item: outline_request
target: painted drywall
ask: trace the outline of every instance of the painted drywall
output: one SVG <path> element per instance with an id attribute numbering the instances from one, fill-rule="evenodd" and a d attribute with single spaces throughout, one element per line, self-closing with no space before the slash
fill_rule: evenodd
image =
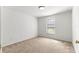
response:
<path id="1" fill-rule="evenodd" d="M 62 40 L 71 42 L 72 40 L 72 11 L 70 10 L 71 11 L 67 11 L 53 15 L 45 17 L 42 17 L 38 18 L 38 35 L 41 36 L 52 38 L 59 39 L 57 40 Z M 55 17 L 56 23 L 56 34 L 47 34 L 46 31 L 46 22 L 49 18 L 52 19 L 54 18 L 52 17 Z"/>
<path id="2" fill-rule="evenodd" d="M 3 39 L 2 40 L 2 47 L 12 44 L 18 42 L 32 38 L 37 36 L 37 21 L 35 17 L 29 15 L 16 11 L 6 8 L 8 7 L 3 7 L 3 9 L 2 14 L 3 12 L 2 17 L 2 28 L 3 26 L 2 31 L 3 29 L 2 35 Z"/>
<path id="3" fill-rule="evenodd" d="M 37 7 L 39 6 L 16 6 L 18 7 L 13 6 L 12 7 L 8 7 L 8 8 L 19 11 L 19 12 L 23 12 L 34 16 L 37 17 L 46 16 L 54 14 L 68 10 L 69 10 L 73 7 L 71 6 L 45 6 L 45 9 L 43 10 L 41 10 Z"/>
<path id="4" fill-rule="evenodd" d="M 72 25 L 73 29 L 72 27 L 73 31 L 73 43 L 75 50 L 75 51 L 79 53 L 79 44 L 74 43 L 76 42 L 77 39 L 79 42 L 79 6 L 75 6 L 74 8 L 73 6 L 73 16 Z"/>

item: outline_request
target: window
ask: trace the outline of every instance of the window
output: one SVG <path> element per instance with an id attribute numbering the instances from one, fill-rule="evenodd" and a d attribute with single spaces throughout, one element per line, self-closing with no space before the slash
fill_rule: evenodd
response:
<path id="1" fill-rule="evenodd" d="M 55 24 L 55 18 L 51 19 L 48 19 L 47 22 L 47 33 L 50 34 L 55 34 L 55 27 L 56 29 Z"/>

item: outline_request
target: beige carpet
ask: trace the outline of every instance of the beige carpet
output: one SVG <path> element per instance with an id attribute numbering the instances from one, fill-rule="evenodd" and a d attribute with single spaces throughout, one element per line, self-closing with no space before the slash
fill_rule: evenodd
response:
<path id="1" fill-rule="evenodd" d="M 4 51 L 2 52 L 13 53 L 73 53 L 74 51 L 72 44 L 73 43 L 71 43 L 60 41 L 53 39 L 46 38 L 40 37 L 37 38 L 28 40 L 25 40 L 25 41 L 14 44 L 7 46 L 2 49 Z"/>

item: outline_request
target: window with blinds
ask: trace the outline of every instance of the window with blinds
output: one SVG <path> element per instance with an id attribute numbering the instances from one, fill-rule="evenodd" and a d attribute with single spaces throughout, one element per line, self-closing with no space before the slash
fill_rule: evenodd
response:
<path id="1" fill-rule="evenodd" d="M 47 22 L 47 33 L 50 34 L 55 34 L 55 28 L 56 30 L 55 22 L 55 18 L 51 19 L 48 19 Z"/>

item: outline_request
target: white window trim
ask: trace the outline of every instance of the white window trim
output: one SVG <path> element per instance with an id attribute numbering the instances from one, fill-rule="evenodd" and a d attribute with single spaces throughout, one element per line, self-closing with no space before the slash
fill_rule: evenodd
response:
<path id="1" fill-rule="evenodd" d="M 56 29 L 56 22 L 55 17 L 52 17 L 47 19 L 46 24 L 46 33 L 49 34 L 56 34 L 56 30 L 55 29 L 55 33 L 48 33 L 48 20 L 50 19 L 50 20 L 54 19 L 55 21 L 55 25 L 54 23 L 55 27 L 51 27 Z"/>

